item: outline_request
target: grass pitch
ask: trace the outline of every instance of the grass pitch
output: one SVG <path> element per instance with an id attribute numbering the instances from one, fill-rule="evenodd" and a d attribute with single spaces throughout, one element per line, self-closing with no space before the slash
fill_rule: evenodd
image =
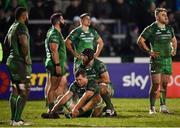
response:
<path id="1" fill-rule="evenodd" d="M 113 102 L 118 114 L 118 117 L 110 118 L 104 118 L 106 117 L 98 118 L 81 118 L 67 119 L 63 117 L 62 115 L 60 119 L 42 119 L 40 115 L 42 114 L 40 113 L 46 112 L 45 103 L 44 101 L 28 101 L 25 108 L 23 115 L 23 119 L 27 121 L 32 123 L 32 127 L 135 127 L 133 126 L 142 127 L 180 127 L 180 99 L 168 99 L 168 106 L 171 113 L 169 114 L 163 114 L 158 112 L 156 115 L 150 115 L 148 114 L 149 104 L 149 100 L 147 99 L 115 99 L 114 97 Z M 9 126 L 9 121 L 10 113 L 8 101 L 6 101 L 0 100 L 0 127 L 4 127 Z M 157 101 L 156 109 L 159 111 L 159 105 Z"/>

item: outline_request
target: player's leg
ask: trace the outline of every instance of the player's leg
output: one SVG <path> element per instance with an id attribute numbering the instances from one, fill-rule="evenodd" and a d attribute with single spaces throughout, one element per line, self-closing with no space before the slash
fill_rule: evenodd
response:
<path id="1" fill-rule="evenodd" d="M 67 77 L 64 75 L 63 75 L 59 83 L 58 88 L 55 93 L 56 93 L 56 97 L 58 101 L 63 95 L 64 94 L 66 93 L 67 89 Z"/>
<path id="2" fill-rule="evenodd" d="M 16 107 L 16 103 L 18 96 L 18 92 L 16 86 L 16 84 L 12 84 L 11 88 L 12 86 L 12 91 L 9 98 L 11 113 L 11 120 L 10 124 L 11 126 L 13 122 L 15 117 Z"/>
<path id="3" fill-rule="evenodd" d="M 13 121 L 12 125 L 16 125 L 17 122 L 17 125 L 21 125 L 25 123 L 21 120 L 21 115 L 23 111 L 28 95 L 29 94 L 30 84 L 31 73 L 32 69 L 30 65 L 25 65 L 23 62 L 19 61 L 14 61 L 11 63 L 9 63 L 8 68 L 10 72 L 11 79 L 13 83 L 12 93 L 10 97 L 11 106 L 12 110 L 12 115 Z M 22 70 L 19 70 L 20 69 Z"/>
<path id="4" fill-rule="evenodd" d="M 16 83 L 16 87 L 18 91 L 18 95 L 19 93 L 16 103 L 16 109 L 14 121 L 17 122 L 21 121 L 21 116 L 25 106 L 27 100 L 29 95 L 30 87 L 30 83 L 26 83 L 18 82 L 20 83 Z"/>
<path id="5" fill-rule="evenodd" d="M 116 116 L 117 115 L 115 111 L 114 107 L 111 101 L 111 99 L 112 93 L 108 87 L 109 85 L 105 83 L 102 83 L 98 86 L 100 86 L 100 94 L 103 100 L 106 104 L 106 116 Z"/>
<path id="6" fill-rule="evenodd" d="M 94 108 L 91 116 L 94 117 L 101 117 L 103 114 L 103 112 L 105 105 L 102 98 L 101 99 L 101 100 Z"/>
<path id="7" fill-rule="evenodd" d="M 54 103 L 58 102 L 65 93 L 67 90 L 67 78 L 64 74 L 61 79 L 57 89 L 56 90 L 55 94 L 56 100 L 55 99 Z M 63 108 L 64 107 L 60 106 L 58 111 L 56 112 L 59 114 L 63 114 L 64 113 Z"/>
<path id="8" fill-rule="evenodd" d="M 55 93 L 57 88 L 58 88 L 59 83 L 61 79 L 61 77 L 54 76 L 50 76 L 50 79 L 51 83 L 49 87 L 48 94 L 47 92 L 48 100 L 48 109 L 51 110 L 53 108 L 54 104 L 54 102 L 56 99 Z"/>
<path id="9" fill-rule="evenodd" d="M 88 117 L 92 114 L 87 111 L 89 111 L 95 108 L 95 107 L 101 100 L 101 96 L 99 95 L 95 95 L 97 96 L 94 96 L 81 108 L 77 110 L 73 109 L 72 112 L 73 117 L 80 117 L 84 116 L 82 117 L 88 116 Z M 87 113 L 85 112 L 88 112 L 88 115 L 86 115 Z"/>
<path id="10" fill-rule="evenodd" d="M 48 102 L 47 97 L 49 88 L 51 83 L 50 80 L 50 74 L 48 72 L 47 81 L 45 87 L 44 95 L 46 104 L 46 107 L 48 107 Z"/>
<path id="11" fill-rule="evenodd" d="M 167 87 L 168 83 L 170 79 L 170 75 L 163 74 L 161 75 L 161 79 L 160 94 L 160 112 L 165 113 L 169 113 L 169 112 L 166 105 L 166 101 Z"/>
<path id="12" fill-rule="evenodd" d="M 161 74 L 151 74 L 151 86 L 149 95 L 150 101 L 150 109 L 149 114 L 155 114 L 156 113 L 155 109 L 155 105 L 156 97 L 157 96 L 160 83 L 161 78 Z"/>

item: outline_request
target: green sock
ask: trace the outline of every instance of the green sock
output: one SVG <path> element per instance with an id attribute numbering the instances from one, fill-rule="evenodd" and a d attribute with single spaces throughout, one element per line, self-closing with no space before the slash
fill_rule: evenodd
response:
<path id="1" fill-rule="evenodd" d="M 45 107 L 48 107 L 48 100 L 46 96 L 45 99 Z"/>
<path id="2" fill-rule="evenodd" d="M 166 103 L 166 91 L 160 91 L 160 105 L 165 105 Z"/>
<path id="3" fill-rule="evenodd" d="M 49 103 L 48 106 L 49 110 L 51 110 L 53 108 L 54 104 L 55 103 Z"/>
<path id="4" fill-rule="evenodd" d="M 16 108 L 16 101 L 18 96 L 16 96 L 11 93 L 9 100 L 10 104 L 11 112 L 11 120 L 14 120 Z"/>
<path id="5" fill-rule="evenodd" d="M 84 112 L 85 111 L 81 108 L 77 110 L 79 111 L 79 116 L 81 116 Z"/>
<path id="6" fill-rule="evenodd" d="M 103 100 L 106 104 L 107 108 L 112 109 L 114 109 L 113 105 L 111 101 L 109 93 L 106 93 L 101 96 Z"/>
<path id="7" fill-rule="evenodd" d="M 26 102 L 26 99 L 24 97 L 18 96 L 16 104 L 16 109 L 17 107 L 15 115 L 15 121 L 20 121 L 21 120 L 21 116 Z"/>
<path id="8" fill-rule="evenodd" d="M 156 97 L 151 95 L 150 96 L 150 104 L 151 108 L 153 106 L 155 106 Z"/>

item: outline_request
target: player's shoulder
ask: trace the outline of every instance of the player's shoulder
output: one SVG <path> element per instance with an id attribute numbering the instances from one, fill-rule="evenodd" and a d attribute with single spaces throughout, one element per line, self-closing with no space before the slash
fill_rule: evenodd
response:
<path id="1" fill-rule="evenodd" d="M 168 24 L 165 26 L 169 29 L 173 29 L 174 28 L 170 25 Z"/>
<path id="2" fill-rule="evenodd" d="M 14 28 L 15 27 L 17 31 L 28 31 L 27 28 L 28 27 L 24 24 L 20 22 L 15 22 L 14 24 Z"/>
<path id="3" fill-rule="evenodd" d="M 70 84 L 70 88 L 76 88 L 76 86 L 78 86 L 76 81 L 74 81 Z"/>
<path id="4" fill-rule="evenodd" d="M 17 27 L 21 29 L 22 28 L 26 28 L 28 27 L 24 24 L 20 22 L 15 23 L 17 24 Z"/>
<path id="5" fill-rule="evenodd" d="M 151 33 L 155 31 L 157 27 L 157 23 L 155 22 L 153 22 L 153 23 L 149 25 L 145 28 L 144 29 L 142 33 L 148 33 L 146 32 Z"/>
<path id="6" fill-rule="evenodd" d="M 147 30 L 151 29 L 154 29 L 157 25 L 154 21 L 153 23 L 149 25 L 145 28 L 145 30 L 149 29 Z"/>
<path id="7" fill-rule="evenodd" d="M 58 36 L 59 34 L 57 30 L 53 28 L 51 28 L 48 30 L 48 34 L 46 34 L 50 37 L 54 36 Z"/>
<path id="8" fill-rule="evenodd" d="M 103 64 L 105 63 L 100 60 L 95 58 L 94 61 L 95 64 L 102 64 L 105 65 Z"/>
<path id="9" fill-rule="evenodd" d="M 91 86 L 96 84 L 96 83 L 95 79 L 89 79 L 88 81 L 88 85 Z"/>
<path id="10" fill-rule="evenodd" d="M 85 68 L 85 66 L 81 63 L 78 68 L 78 70 L 82 69 L 83 71 Z"/>
<path id="11" fill-rule="evenodd" d="M 89 31 L 93 32 L 94 34 L 96 32 L 97 34 L 97 30 L 95 28 L 91 27 L 89 27 Z"/>
<path id="12" fill-rule="evenodd" d="M 73 33 L 77 33 L 81 31 L 81 29 L 82 31 L 81 26 L 79 26 L 75 28 L 69 33 L 72 34 Z"/>

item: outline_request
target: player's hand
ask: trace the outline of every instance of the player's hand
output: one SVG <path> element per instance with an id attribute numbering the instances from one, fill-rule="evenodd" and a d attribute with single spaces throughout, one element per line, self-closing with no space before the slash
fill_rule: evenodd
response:
<path id="1" fill-rule="evenodd" d="M 79 61 L 80 59 L 81 61 L 82 57 L 80 54 L 76 53 L 75 56 Z"/>
<path id="2" fill-rule="evenodd" d="M 28 57 L 25 57 L 25 62 L 27 65 L 31 65 L 32 64 L 32 60 Z"/>
<path id="3" fill-rule="evenodd" d="M 56 75 L 59 76 L 61 75 L 61 66 L 60 65 L 56 65 L 55 67 Z"/>
<path id="4" fill-rule="evenodd" d="M 160 56 L 160 52 L 150 51 L 149 54 L 152 58 L 158 58 Z"/>
<path id="5" fill-rule="evenodd" d="M 176 50 L 172 50 L 171 53 L 172 56 L 175 56 L 176 54 Z"/>
<path id="6" fill-rule="evenodd" d="M 99 57 L 98 56 L 95 52 L 94 57 L 95 58 Z"/>

